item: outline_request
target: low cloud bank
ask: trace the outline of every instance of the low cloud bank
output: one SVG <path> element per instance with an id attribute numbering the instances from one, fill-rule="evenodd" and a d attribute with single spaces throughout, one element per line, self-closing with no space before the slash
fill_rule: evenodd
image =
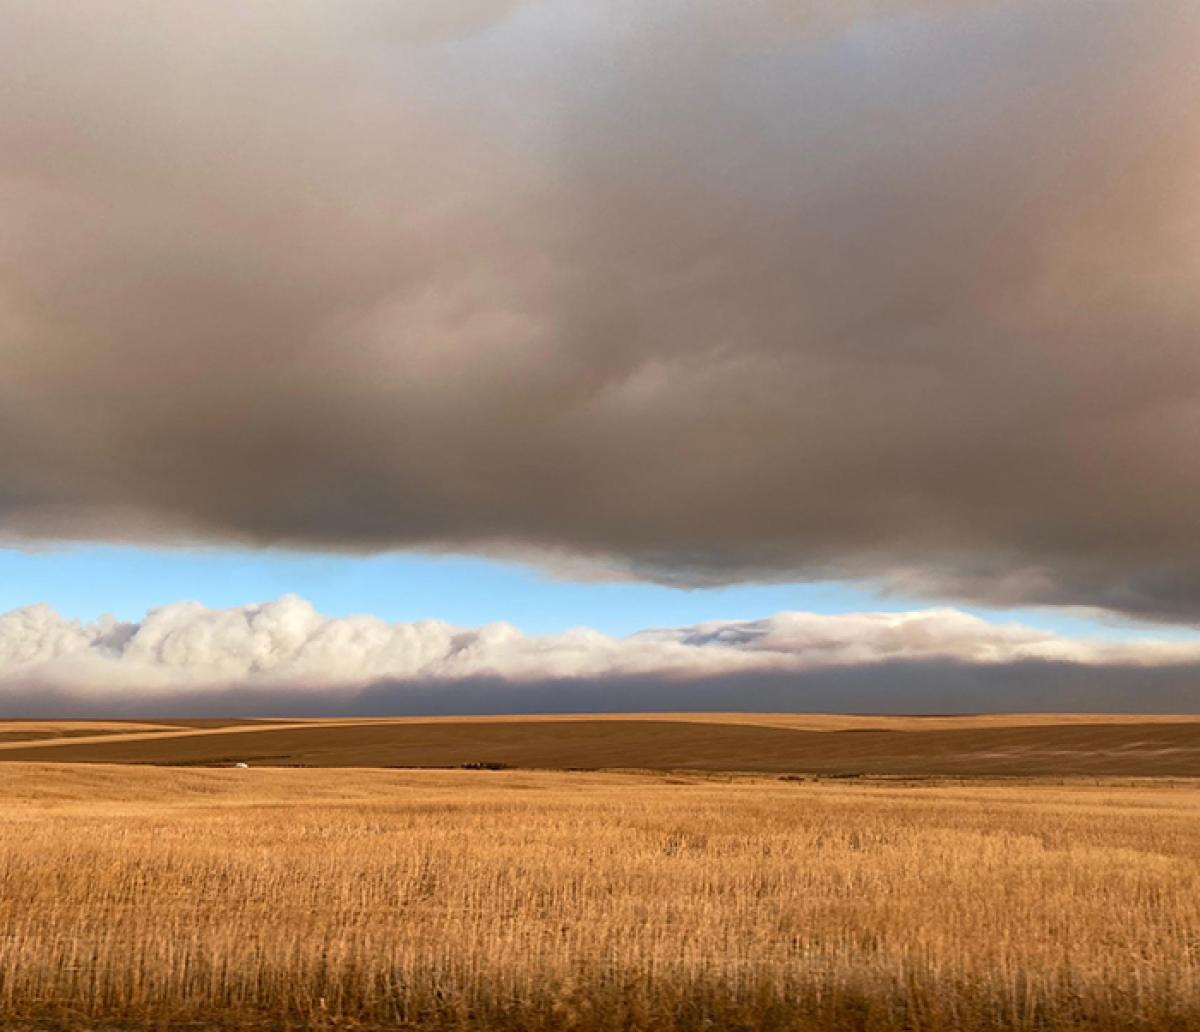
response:
<path id="1" fill-rule="evenodd" d="M 1200 642 L 1076 640 L 1011 623 L 997 625 L 954 609 L 836 615 L 788 612 L 752 621 L 715 621 L 687 627 L 646 630 L 618 639 L 584 627 L 549 636 L 529 635 L 504 622 L 466 630 L 437 620 L 393 624 L 372 616 L 324 617 L 305 599 L 289 595 L 274 602 L 216 610 L 188 601 L 153 610 L 139 623 L 69 621 L 42 604 L 0 615 L 0 713 L 8 716 L 118 713 L 230 714 L 429 713 L 687 709 L 824 709 L 890 711 L 1010 709 L 1094 709 L 1190 711 L 1200 708 Z"/>

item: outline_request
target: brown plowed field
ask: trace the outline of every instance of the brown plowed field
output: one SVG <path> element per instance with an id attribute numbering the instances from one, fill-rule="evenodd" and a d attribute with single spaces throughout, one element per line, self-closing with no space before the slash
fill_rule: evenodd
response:
<path id="1" fill-rule="evenodd" d="M 1200 722 L 1196 718 L 1043 716 L 899 718 L 729 714 L 657 714 L 586 717 L 543 717 L 359 719 L 237 723 L 197 726 L 174 721 L 143 730 L 123 731 L 109 726 L 88 737 L 75 721 L 61 738 L 0 742 L 0 760 L 155 764 L 353 767 L 453 767 L 477 763 L 551 769 L 649 769 L 836 774 L 1200 776 Z"/>

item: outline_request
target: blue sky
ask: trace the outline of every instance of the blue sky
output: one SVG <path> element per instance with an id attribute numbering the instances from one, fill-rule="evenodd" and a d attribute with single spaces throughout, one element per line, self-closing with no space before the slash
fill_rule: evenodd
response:
<path id="1" fill-rule="evenodd" d="M 791 609 L 833 614 L 870 610 L 903 610 L 945 604 L 939 600 L 883 596 L 862 585 L 832 582 L 801 584 L 756 584 L 688 590 L 643 583 L 570 581 L 551 578 L 528 566 L 472 557 L 393 553 L 366 557 L 296 552 L 223 549 L 160 549 L 102 546 L 81 546 L 30 550 L 0 549 L 0 612 L 43 601 L 68 618 L 91 620 L 106 612 L 123 620 L 136 621 L 150 608 L 187 599 L 216 608 L 269 600 L 292 592 L 308 599 L 326 616 L 366 612 L 394 622 L 436 618 L 467 627 L 504 619 L 531 633 L 554 633 L 582 624 L 616 636 L 651 626 L 675 626 L 715 619 L 749 619 Z M 1048 609 L 1000 610 L 961 606 L 988 619 L 1012 620 L 1078 637 L 1121 639 L 1197 637 L 1191 630 L 1102 621 L 1082 610 Z"/>

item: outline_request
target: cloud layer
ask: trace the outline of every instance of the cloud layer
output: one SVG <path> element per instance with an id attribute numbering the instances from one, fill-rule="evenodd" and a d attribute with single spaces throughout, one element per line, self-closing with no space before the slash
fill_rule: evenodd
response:
<path id="1" fill-rule="evenodd" d="M 1137 671 L 1177 673 L 1196 682 L 1200 642 L 1103 642 L 1074 640 L 1014 624 L 994 624 L 953 609 L 829 616 L 794 612 L 751 621 L 718 621 L 689 627 L 647 630 L 619 639 L 583 627 L 554 636 L 530 636 L 505 623 L 464 630 L 439 621 L 391 624 L 371 616 L 323 617 L 306 600 L 290 595 L 269 603 L 214 611 L 190 601 L 153 610 L 136 625 L 104 619 L 91 625 L 65 619 L 43 604 L 0 615 L 0 715 L 27 711 L 39 694 L 73 700 L 74 712 L 141 712 L 219 710 L 224 706 L 278 714 L 413 707 L 435 712 L 518 708 L 565 709 L 660 708 L 655 702 L 735 710 L 750 704 L 745 690 L 768 686 L 776 708 L 805 708 L 804 678 L 868 677 L 845 697 L 825 696 L 822 707 L 892 709 L 922 705 L 888 688 L 899 667 L 924 671 L 945 690 L 947 670 L 960 669 L 963 686 L 973 683 L 972 671 L 1021 667 L 1076 670 L 1133 672 L 1120 708 L 1139 709 Z M 969 694 L 956 702 L 951 684 L 947 708 L 997 708 L 997 702 Z M 1170 709 L 1189 709 L 1200 702 L 1194 690 L 1179 692 Z"/>
<path id="2" fill-rule="evenodd" d="M 691 583 L 755 578 L 866 577 L 913 592 L 994 602 L 1082 603 L 1172 620 L 1200 619 L 1195 517 L 1200 503 L 1200 64 L 1200 8 L 1192 0 L 786 3 L 767 0 L 591 4 L 574 0 L 246 5 L 0 2 L 6 88 L 0 94 L 0 532 L 11 540 L 237 541 L 360 551 L 403 547 L 498 552 L 565 567 Z M 412 631 L 412 670 L 425 664 L 428 631 Z M 529 659 L 520 650 L 497 659 L 506 675 Z M 682 644 L 641 642 L 675 656 Z"/>

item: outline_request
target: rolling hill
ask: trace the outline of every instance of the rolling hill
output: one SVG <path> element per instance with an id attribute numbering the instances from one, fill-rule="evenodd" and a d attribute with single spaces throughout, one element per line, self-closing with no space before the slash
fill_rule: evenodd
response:
<path id="1" fill-rule="evenodd" d="M 170 765 L 250 765 L 338 767 L 456 767 L 475 763 L 553 769 L 613 769 L 636 768 L 737 772 L 890 775 L 1005 775 L 1200 776 L 1200 718 L 1056 715 L 953 717 L 858 717 L 773 714 L 618 714 L 614 715 L 221 722 L 210 721 L 97 725 L 90 735 L 84 722 L 73 722 L 56 736 L 51 722 L 38 722 L 23 739 L 20 722 L 0 723 L 0 761 L 28 761 Z"/>

